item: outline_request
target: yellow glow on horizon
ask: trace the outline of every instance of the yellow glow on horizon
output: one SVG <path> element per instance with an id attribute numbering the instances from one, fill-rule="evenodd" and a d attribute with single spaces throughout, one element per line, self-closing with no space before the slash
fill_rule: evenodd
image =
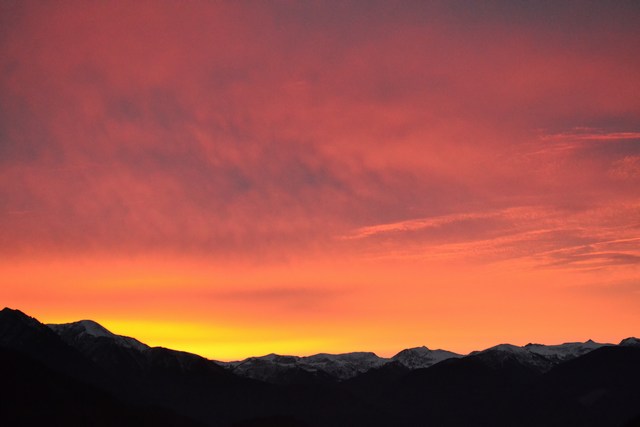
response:
<path id="1" fill-rule="evenodd" d="M 121 335 L 131 336 L 152 347 L 158 346 L 192 353 L 215 360 L 228 361 L 244 359 L 249 355 L 259 356 L 270 353 L 289 354 L 295 355 L 304 353 L 308 348 L 326 347 L 329 343 L 319 340 L 290 337 L 285 334 L 266 329 L 223 327 L 213 325 L 184 322 L 107 320 L 100 323 L 112 332 Z"/>
<path id="2" fill-rule="evenodd" d="M 640 322 L 640 314 L 632 308 L 638 301 L 638 295 L 619 287 L 611 287 L 608 283 L 623 283 L 638 274 L 634 266 L 607 273 L 585 273 L 563 269 L 542 269 L 524 259 L 480 265 L 470 263 L 454 265 L 450 262 L 395 259 L 374 263 L 346 257 L 340 262 L 319 259 L 302 265 L 274 265 L 216 268 L 204 262 L 147 258 L 106 260 L 59 259 L 46 262 L 20 263 L 0 262 L 6 285 L 0 288 L 0 299 L 4 305 L 19 309 L 45 323 L 65 323 L 85 319 L 95 320 L 116 334 L 133 337 L 147 344 L 195 353 L 215 360 L 234 360 L 271 353 L 298 355 L 368 351 L 387 357 L 405 348 L 424 345 L 464 353 L 505 342 L 521 345 L 531 341 L 549 344 L 590 339 L 613 343 L 637 333 L 632 326 Z M 603 307 L 608 309 L 606 318 L 592 315 Z M 161 277 L 160 286 L 152 286 Z"/>

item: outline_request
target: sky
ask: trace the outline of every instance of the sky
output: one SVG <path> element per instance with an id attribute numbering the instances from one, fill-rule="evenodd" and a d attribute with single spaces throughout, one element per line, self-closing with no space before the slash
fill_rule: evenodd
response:
<path id="1" fill-rule="evenodd" d="M 632 1 L 486 1 L 190 1 L 54 2 L 0 1 L 0 305 L 18 308 L 44 322 L 59 323 L 90 318 L 117 333 L 224 361 L 271 353 L 304 355 L 325 352 L 372 351 L 387 357 L 405 348 L 425 345 L 464 353 L 504 342 L 516 344 L 594 340 L 612 343 L 640 333 L 640 35 L 640 3 Z"/>

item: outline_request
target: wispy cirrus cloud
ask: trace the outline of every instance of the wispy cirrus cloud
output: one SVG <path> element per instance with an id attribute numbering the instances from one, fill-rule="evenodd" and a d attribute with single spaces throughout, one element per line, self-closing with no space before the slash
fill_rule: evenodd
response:
<path id="1" fill-rule="evenodd" d="M 623 155 L 639 151 L 640 132 L 630 131 L 615 131 L 596 128 L 582 127 L 578 127 L 567 131 L 552 133 L 543 133 L 539 135 L 539 140 L 534 145 L 529 155 L 579 155 L 586 152 L 609 153 L 607 157 L 611 157 L 611 155 Z"/>
<path id="2" fill-rule="evenodd" d="M 420 230 L 439 227 L 469 220 L 480 219 L 484 219 L 501 216 L 505 213 L 503 212 L 492 212 L 488 213 L 470 213 L 454 214 L 428 218 L 414 219 L 385 224 L 376 225 L 364 227 L 357 229 L 351 233 L 342 237 L 344 239 L 360 239 L 386 233 L 397 233 L 412 232 Z"/>
<path id="3" fill-rule="evenodd" d="M 584 127 L 573 128 L 571 131 L 541 135 L 541 139 L 544 141 L 612 141 L 640 139 L 640 132 L 628 131 L 607 131 L 603 129 Z"/>
<path id="4" fill-rule="evenodd" d="M 370 239 L 374 249 L 369 253 L 374 257 L 384 257 L 385 251 L 395 258 L 466 260 L 470 262 L 496 262 L 515 259 L 526 260 L 542 268 L 557 267 L 573 269 L 584 269 L 598 267 L 613 267 L 617 265 L 637 264 L 640 254 L 640 223 L 629 223 L 628 218 L 639 218 L 640 208 L 637 204 L 624 204 L 613 207 L 605 206 L 573 211 L 541 207 L 522 207 L 482 213 L 453 215 L 372 226 L 356 230 L 343 238 L 349 240 Z"/>

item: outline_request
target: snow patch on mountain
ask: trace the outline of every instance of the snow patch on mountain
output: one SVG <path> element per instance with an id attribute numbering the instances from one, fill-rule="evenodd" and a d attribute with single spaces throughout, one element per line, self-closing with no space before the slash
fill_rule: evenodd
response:
<path id="1" fill-rule="evenodd" d="M 624 339 L 620 342 L 619 346 L 632 347 L 640 347 L 640 339 L 634 337 L 631 337 Z"/>
<path id="2" fill-rule="evenodd" d="M 556 345 L 527 344 L 523 348 L 531 352 L 545 357 L 550 359 L 554 362 L 561 362 L 575 358 L 599 348 L 610 344 L 603 344 L 589 340 L 583 343 L 581 342 L 572 342 Z"/>
<path id="3" fill-rule="evenodd" d="M 410 369 L 426 368 L 447 359 L 463 357 L 462 355 L 444 350 L 431 350 L 425 346 L 402 350 L 390 359 L 399 363 Z"/>
<path id="4" fill-rule="evenodd" d="M 379 368 L 390 362 L 397 362 L 410 369 L 425 368 L 444 360 L 451 358 L 463 357 L 458 354 L 443 350 L 431 350 L 426 347 L 418 347 L 401 351 L 392 358 L 382 358 L 371 352 L 357 352 L 338 354 L 332 354 L 322 353 L 305 357 L 271 354 L 259 357 L 251 357 L 242 361 L 219 363 L 236 374 L 266 381 L 287 372 L 291 375 L 305 373 L 319 377 L 329 377 L 340 380 L 349 379 L 375 368 Z"/>
<path id="5" fill-rule="evenodd" d="M 341 380 L 351 378 L 370 369 L 384 365 L 389 359 L 379 357 L 372 352 L 356 352 L 340 354 L 329 354 L 323 353 L 305 357 L 271 354 L 259 357 L 251 357 L 242 361 L 222 363 L 221 364 L 231 369 L 234 373 L 244 376 L 265 380 L 272 377 L 278 372 L 283 372 L 287 370 L 325 375 Z"/>
<path id="6" fill-rule="evenodd" d="M 48 324 L 47 326 L 59 335 L 65 335 L 77 340 L 87 337 L 104 338 L 109 339 L 121 347 L 130 348 L 140 351 L 144 351 L 150 347 L 133 338 L 114 334 L 95 321 L 89 320 L 82 320 L 77 322 L 62 324 Z"/>
<path id="7" fill-rule="evenodd" d="M 319 370 L 339 379 L 348 379 L 365 372 L 373 368 L 379 367 L 386 363 L 387 359 L 378 357 L 375 353 L 369 352 L 352 352 L 354 353 L 335 354 L 335 355 L 323 353 L 301 358 L 300 365 L 304 368 Z"/>
<path id="8" fill-rule="evenodd" d="M 601 347 L 612 344 L 603 344 L 589 340 L 585 342 L 573 342 L 556 345 L 528 344 L 522 347 L 509 344 L 501 344 L 482 351 L 471 352 L 471 355 L 478 355 L 487 361 L 493 363 L 503 363 L 507 358 L 516 359 L 522 364 L 544 371 L 548 370 L 559 363 L 573 359 L 583 355 Z"/>

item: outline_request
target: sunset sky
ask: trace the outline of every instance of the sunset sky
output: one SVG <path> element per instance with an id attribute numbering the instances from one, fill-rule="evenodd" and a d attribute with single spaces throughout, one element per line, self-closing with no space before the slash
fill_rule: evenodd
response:
<path id="1" fill-rule="evenodd" d="M 306 355 L 321 352 L 373 351 L 384 357 L 420 344 L 464 353 L 504 342 L 516 344 L 594 340 L 614 343 L 640 330 L 640 2 L 486 1 L 359 1 L 78 1 L 0 1 L 0 306 L 15 307 L 45 322 L 59 323 L 91 318 L 115 332 L 223 361 L 270 353 Z"/>

